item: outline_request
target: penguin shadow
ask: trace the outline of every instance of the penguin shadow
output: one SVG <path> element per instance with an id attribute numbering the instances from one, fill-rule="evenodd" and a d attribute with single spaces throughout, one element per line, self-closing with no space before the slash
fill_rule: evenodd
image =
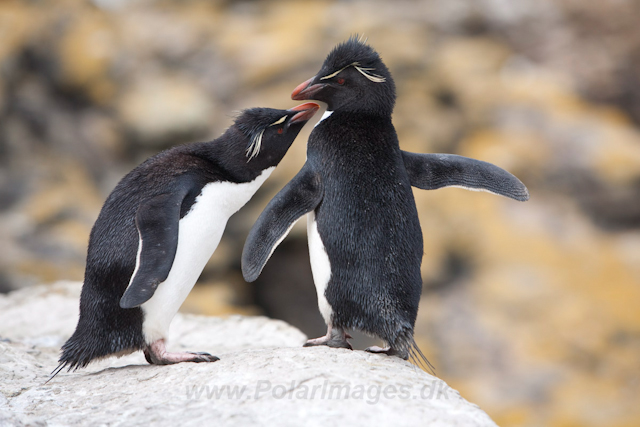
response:
<path id="1" fill-rule="evenodd" d="M 87 376 L 93 377 L 107 374 L 111 372 L 115 373 L 118 372 L 122 372 L 138 370 L 142 369 L 143 370 L 151 370 L 157 366 L 152 365 L 140 363 L 141 364 L 130 364 L 122 366 L 116 366 L 106 367 L 100 370 L 92 372 L 87 373 Z"/>
<path id="2" fill-rule="evenodd" d="M 297 237 L 289 235 L 279 246 L 263 269 L 261 274 L 252 285 L 253 302 L 262 309 L 265 315 L 271 318 L 282 320 L 294 326 L 311 338 L 322 336 L 326 333 L 326 325 L 319 311 L 315 286 L 313 280 L 306 237 Z M 352 337 L 350 341 L 354 349 L 362 349 L 375 345 L 380 345 L 382 341 L 358 331 L 349 331 Z"/>
<path id="3" fill-rule="evenodd" d="M 130 364 L 122 366 L 109 366 L 93 371 L 79 371 L 72 370 L 62 375 L 56 374 L 54 378 L 51 373 L 47 374 L 43 379 L 39 380 L 37 385 L 41 387 L 52 387 L 60 384 L 59 382 L 64 382 L 67 377 L 71 381 L 75 381 L 80 378 L 89 378 L 107 375 L 111 372 L 115 373 L 125 371 L 131 371 L 135 369 L 146 368 L 152 368 L 153 366 L 140 363 L 141 364 Z M 51 381 L 55 379 L 59 381 Z"/>

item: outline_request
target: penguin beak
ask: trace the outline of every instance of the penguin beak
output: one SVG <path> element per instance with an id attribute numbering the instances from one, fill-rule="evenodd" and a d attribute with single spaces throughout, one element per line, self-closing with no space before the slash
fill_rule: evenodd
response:
<path id="1" fill-rule="evenodd" d="M 300 100 L 313 99 L 313 96 L 326 86 L 325 84 L 316 84 L 310 85 L 315 78 L 315 76 L 297 86 L 293 91 L 291 96 L 293 100 Z"/>
<path id="2" fill-rule="evenodd" d="M 313 117 L 318 110 L 320 108 L 318 104 L 312 103 L 305 103 L 287 110 L 288 111 L 296 114 L 290 119 L 289 124 L 299 123 L 308 121 L 312 117 Z"/>

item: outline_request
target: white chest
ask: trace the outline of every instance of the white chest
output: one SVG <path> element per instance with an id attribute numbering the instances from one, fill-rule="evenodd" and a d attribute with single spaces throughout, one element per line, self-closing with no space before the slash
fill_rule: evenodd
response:
<path id="1" fill-rule="evenodd" d="M 247 203 L 276 167 L 267 169 L 253 181 L 246 183 L 215 182 L 205 185 L 191 209 L 179 222 L 179 232 L 176 256 L 167 279 L 158 286 L 152 298 L 141 306 L 145 315 L 143 330 L 147 343 L 165 337 L 172 319 L 193 287 L 209 259 L 219 244 L 228 219 L 243 206 Z"/>
<path id="2" fill-rule="evenodd" d="M 331 277 L 331 268 L 330 261 L 318 230 L 317 223 L 315 219 L 315 212 L 311 211 L 307 216 L 307 230 L 309 250 L 312 274 L 317 293 L 319 309 L 327 325 L 330 325 L 332 313 L 332 309 L 327 300 L 325 294 L 326 288 Z"/>
<path id="3" fill-rule="evenodd" d="M 314 126 L 314 128 L 318 126 L 320 123 L 328 118 L 332 115 L 333 111 L 325 111 L 320 119 Z"/>

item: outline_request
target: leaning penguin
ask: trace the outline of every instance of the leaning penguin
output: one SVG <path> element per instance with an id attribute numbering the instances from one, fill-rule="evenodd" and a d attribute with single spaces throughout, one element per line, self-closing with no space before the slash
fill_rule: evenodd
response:
<path id="1" fill-rule="evenodd" d="M 318 104 L 306 103 L 288 110 L 257 108 L 245 110 L 222 136 L 211 142 L 187 144 L 170 149 L 152 157 L 134 169 L 122 179 L 107 199 L 90 234 L 85 275 L 80 300 L 80 315 L 76 331 L 63 346 L 59 365 L 52 377 L 65 367 L 72 368 L 84 367 L 95 359 L 143 350 L 147 361 L 152 364 L 170 364 L 182 362 L 212 362 L 219 359 L 207 353 L 171 353 L 166 350 L 165 343 L 170 322 L 189 293 L 220 240 L 228 219 L 248 201 L 276 167 L 304 125 L 318 110 Z"/>
<path id="2" fill-rule="evenodd" d="M 326 102 L 327 110 L 309 136 L 306 162 L 300 171 L 269 203 L 250 232 L 244 247 L 242 258 L 243 275 L 247 281 L 254 281 L 277 246 L 300 217 L 307 213 L 308 242 L 313 278 L 317 292 L 319 309 L 328 327 L 327 336 L 307 341 L 306 346 L 326 345 L 332 347 L 350 348 L 348 330 L 355 329 L 378 337 L 387 343 L 387 348 L 371 347 L 366 350 L 428 362 L 417 347 L 413 337 L 422 285 L 420 268 L 423 252 L 422 234 L 411 186 L 428 190 L 451 186 L 487 191 L 522 201 L 529 199 L 527 188 L 513 175 L 489 163 L 449 154 L 418 154 L 402 151 L 391 119 L 396 97 L 394 81 L 375 50 L 353 37 L 331 50 L 317 75 L 297 87 L 291 97 L 296 100 L 310 99 Z"/>

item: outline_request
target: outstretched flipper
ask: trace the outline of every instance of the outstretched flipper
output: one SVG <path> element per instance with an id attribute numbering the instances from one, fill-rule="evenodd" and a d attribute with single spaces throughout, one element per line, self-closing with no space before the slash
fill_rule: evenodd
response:
<path id="1" fill-rule="evenodd" d="M 136 225 L 139 235 L 139 244 L 135 270 L 129 284 L 120 301 L 120 307 L 125 308 L 137 307 L 150 299 L 160 283 L 164 282 L 169 275 L 177 250 L 180 215 L 182 202 L 190 187 L 185 181 L 175 191 L 159 195 L 141 204 L 136 215 Z"/>
<path id="2" fill-rule="evenodd" d="M 508 172 L 490 163 L 452 154 L 419 154 L 402 151 L 403 158 L 406 169 L 409 175 L 412 186 L 426 190 L 431 190 L 446 187 L 459 187 L 471 190 L 485 191 L 504 196 L 520 201 L 525 201 L 529 199 L 528 190 L 520 180 Z"/>
<path id="3" fill-rule="evenodd" d="M 322 199 L 323 195 L 322 183 L 319 175 L 314 172 L 308 161 L 299 172 L 268 204 L 252 228 L 245 243 L 242 256 L 242 270 L 245 281 L 254 282 L 260 274 L 264 266 L 276 248 L 286 236 L 297 220 L 305 214 L 315 209 Z"/>

